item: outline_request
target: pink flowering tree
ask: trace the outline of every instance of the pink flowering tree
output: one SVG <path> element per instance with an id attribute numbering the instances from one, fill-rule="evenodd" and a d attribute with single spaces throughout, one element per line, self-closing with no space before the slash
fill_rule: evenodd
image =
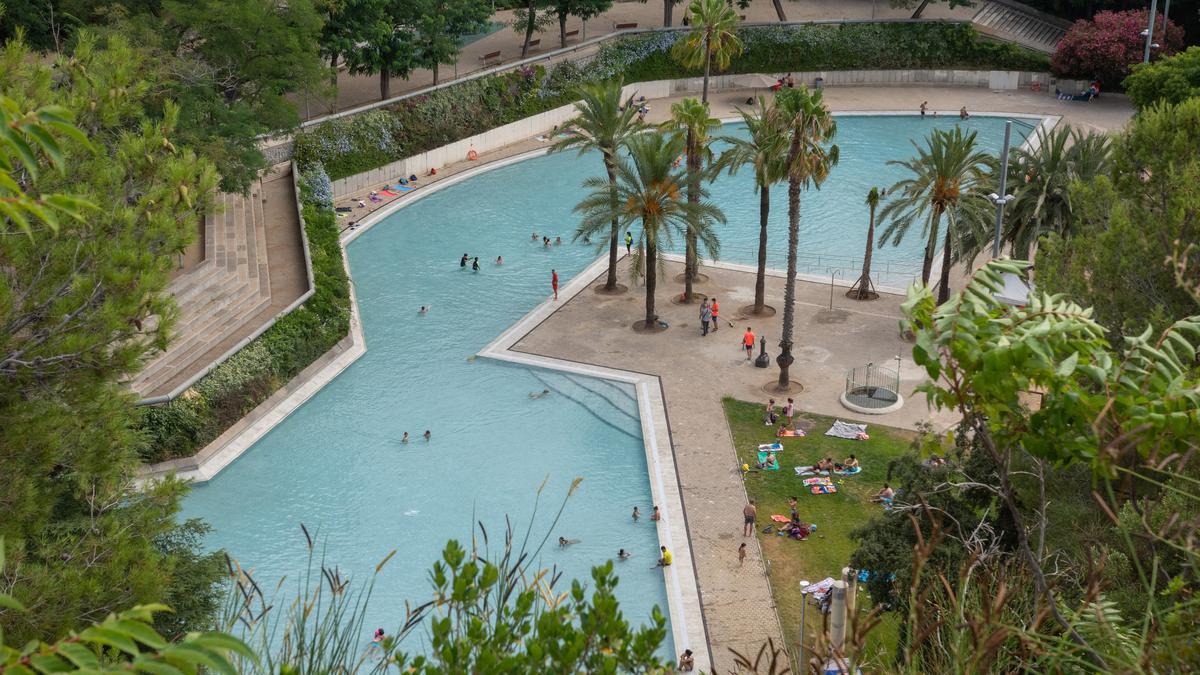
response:
<path id="1" fill-rule="evenodd" d="M 1132 65 L 1142 62 L 1145 42 L 1141 32 L 1147 28 L 1149 15 L 1146 10 L 1099 11 L 1091 21 L 1081 19 L 1075 22 L 1057 47 L 1051 61 L 1051 67 L 1055 74 L 1062 76 L 1099 79 L 1103 85 L 1110 87 L 1117 85 L 1130 73 Z M 1155 19 L 1154 42 L 1161 46 L 1152 51 L 1152 58 L 1173 54 L 1183 46 L 1183 29 L 1173 22 L 1163 28 L 1164 19 L 1161 13 Z"/>

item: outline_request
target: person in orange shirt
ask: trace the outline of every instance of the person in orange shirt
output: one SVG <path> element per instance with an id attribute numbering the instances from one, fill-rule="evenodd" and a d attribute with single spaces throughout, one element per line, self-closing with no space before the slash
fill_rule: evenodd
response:
<path id="1" fill-rule="evenodd" d="M 711 307 L 712 331 L 717 332 L 719 325 L 719 306 L 716 298 L 712 298 Z"/>
<path id="2" fill-rule="evenodd" d="M 751 328 L 747 327 L 742 339 L 742 343 L 747 356 L 747 360 L 752 360 L 753 351 L 756 337 Z"/>

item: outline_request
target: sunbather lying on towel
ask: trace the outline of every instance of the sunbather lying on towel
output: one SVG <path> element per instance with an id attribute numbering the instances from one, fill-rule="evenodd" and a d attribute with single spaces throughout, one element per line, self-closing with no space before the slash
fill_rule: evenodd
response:
<path id="1" fill-rule="evenodd" d="M 834 465 L 834 469 L 835 473 L 848 475 L 857 473 L 861 471 L 861 467 L 855 455 L 851 454 L 843 463 L 838 463 Z"/>
<path id="2" fill-rule="evenodd" d="M 787 437 L 802 437 L 805 435 L 803 431 L 799 431 L 793 428 L 788 428 L 785 424 L 781 424 L 777 431 L 776 436 L 780 438 Z"/>
<path id="3" fill-rule="evenodd" d="M 827 457 L 819 461 L 816 465 L 805 467 L 797 467 L 797 474 L 812 473 L 827 473 L 834 470 L 835 466 L 830 457 Z"/>

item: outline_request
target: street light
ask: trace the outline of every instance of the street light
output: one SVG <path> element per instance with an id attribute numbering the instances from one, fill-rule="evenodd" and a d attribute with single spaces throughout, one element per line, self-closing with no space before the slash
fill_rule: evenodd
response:
<path id="1" fill-rule="evenodd" d="M 1151 46 L 1158 47 L 1158 45 L 1152 45 L 1152 41 L 1154 30 L 1155 21 L 1157 9 L 1157 0 L 1151 0 L 1151 6 L 1149 18 L 1149 23 L 1147 31 L 1145 32 L 1146 42 L 1144 50 L 1144 63 L 1148 63 L 1150 59 Z"/>
<path id="2" fill-rule="evenodd" d="M 808 600 L 805 594 L 805 590 L 811 583 L 806 580 L 800 580 L 799 585 L 802 599 L 800 637 L 800 659 L 799 664 L 802 673 L 805 669 L 805 652 L 806 622 L 805 617 Z"/>
<path id="3" fill-rule="evenodd" d="M 1011 137 L 1012 121 L 1007 119 L 1006 123 L 1002 153 L 999 190 L 1000 194 L 992 193 L 986 197 L 997 207 L 992 257 L 997 258 L 1000 254 L 1000 249 L 1004 206 L 1015 198 L 1014 196 L 1005 192 L 1006 186 Z"/>

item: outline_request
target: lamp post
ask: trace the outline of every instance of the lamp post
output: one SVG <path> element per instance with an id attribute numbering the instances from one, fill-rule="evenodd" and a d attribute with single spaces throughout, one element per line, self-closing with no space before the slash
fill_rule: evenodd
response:
<path id="1" fill-rule="evenodd" d="M 1157 0 L 1151 0 L 1151 7 L 1144 51 L 1144 63 L 1148 63 L 1150 59 L 1150 51 L 1151 51 L 1157 7 Z"/>
<path id="2" fill-rule="evenodd" d="M 801 580 L 799 583 L 802 601 L 801 614 L 800 639 L 800 657 L 799 662 L 800 672 L 805 672 L 806 668 L 805 663 L 806 609 L 808 602 L 805 592 L 806 588 L 811 584 L 806 580 Z"/>
<path id="3" fill-rule="evenodd" d="M 988 194 L 988 199 L 997 206 L 992 257 L 996 258 L 1000 256 L 1000 251 L 1004 206 L 1013 199 L 1013 195 L 1005 194 L 1006 186 L 1011 137 L 1012 120 L 1006 121 L 1001 163 L 999 194 L 994 193 Z"/>

